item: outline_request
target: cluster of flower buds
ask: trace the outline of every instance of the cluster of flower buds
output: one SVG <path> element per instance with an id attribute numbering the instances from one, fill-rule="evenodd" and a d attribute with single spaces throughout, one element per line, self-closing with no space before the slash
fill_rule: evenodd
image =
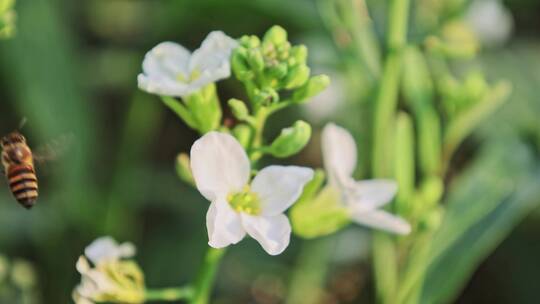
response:
<path id="1" fill-rule="evenodd" d="M 89 304 L 105 302 L 114 303 L 136 304 L 145 302 L 145 287 L 143 274 L 136 262 L 130 259 L 135 255 L 135 247 L 131 243 L 117 244 L 115 240 L 109 237 L 103 237 L 96 240 L 85 249 L 85 256 L 81 256 L 78 261 L 76 266 L 81 276 L 81 282 L 75 289 L 73 293 L 73 298 L 76 304 Z M 93 268 L 90 263 L 92 261 Z"/>
<path id="2" fill-rule="evenodd" d="M 234 74 L 236 78 L 245 84 L 250 98 L 256 108 L 263 106 L 270 106 L 280 102 L 301 103 L 316 95 L 326 88 L 329 83 L 329 78 L 325 75 L 321 75 L 310 77 L 310 69 L 306 63 L 308 52 L 304 45 L 291 45 L 287 38 L 287 32 L 279 26 L 274 26 L 268 30 L 261 41 L 257 36 L 243 36 L 240 40 L 240 45 L 235 49 L 231 60 Z M 279 93 L 283 90 L 292 91 L 289 98 L 282 100 Z"/>
<path id="3" fill-rule="evenodd" d="M 451 118 L 453 118 L 469 109 L 471 107 L 482 100 L 489 90 L 489 86 L 483 74 L 477 71 L 474 71 L 467 74 L 463 80 L 461 81 L 451 77 L 447 77 L 440 87 L 441 93 L 443 97 L 443 104 L 446 114 Z"/>

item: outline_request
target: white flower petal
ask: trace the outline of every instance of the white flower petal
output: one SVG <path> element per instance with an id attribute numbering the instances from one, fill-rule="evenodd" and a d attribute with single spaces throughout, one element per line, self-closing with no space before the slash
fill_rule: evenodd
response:
<path id="1" fill-rule="evenodd" d="M 351 217 L 356 223 L 373 228 L 378 229 L 384 230 L 390 232 L 404 235 L 410 233 L 411 228 L 408 222 L 401 218 L 393 215 L 383 210 L 356 210 L 353 208 L 350 209 Z"/>
<path id="2" fill-rule="evenodd" d="M 357 205 L 357 208 L 374 209 L 389 203 L 395 195 L 397 191 L 397 184 L 395 181 L 382 179 L 370 180 L 358 181 L 351 185 L 345 190 L 346 204 L 349 205 Z"/>
<path id="3" fill-rule="evenodd" d="M 241 223 L 240 215 L 233 210 L 225 200 L 221 200 L 212 202 L 206 216 L 208 234 L 209 238 L 209 246 L 216 248 L 222 248 L 231 244 L 235 244 L 244 238 L 245 232 Z"/>
<path id="4" fill-rule="evenodd" d="M 126 243 L 119 245 L 114 239 L 109 236 L 105 236 L 97 239 L 88 246 L 85 250 L 85 254 L 92 263 L 97 264 L 101 262 L 113 260 L 117 260 L 123 258 L 127 258 L 132 257 L 135 253 L 135 248 L 131 243 Z"/>
<path id="5" fill-rule="evenodd" d="M 330 182 L 335 183 L 341 183 L 346 179 L 351 177 L 355 169 L 357 160 L 357 151 L 356 144 L 353 137 L 347 130 L 332 123 L 328 123 L 323 129 L 322 134 L 322 149 L 324 165 L 329 175 Z"/>
<path id="6" fill-rule="evenodd" d="M 191 149 L 191 168 L 197 188 L 205 198 L 211 201 L 215 201 L 219 198 L 224 198 L 232 192 L 238 192 L 247 184 L 250 173 L 250 163 L 247 155 L 242 147 L 235 138 L 228 134 L 216 132 L 209 132 L 194 143 Z"/>
<path id="7" fill-rule="evenodd" d="M 146 92 L 160 95 L 180 97 L 185 96 L 191 93 L 189 85 L 185 83 L 174 80 L 173 79 L 148 76 L 144 74 L 139 74 L 137 79 L 138 81 L 138 87 Z"/>
<path id="8" fill-rule="evenodd" d="M 173 79 L 176 79 L 181 74 L 185 76 L 189 76 L 189 68 L 190 52 L 182 46 L 173 42 L 162 42 L 155 47 L 146 54 L 143 63 L 143 70 L 144 74 L 154 77 Z"/>
<path id="9" fill-rule="evenodd" d="M 84 274 L 90 270 L 91 268 L 89 264 L 87 259 L 83 256 L 80 256 L 78 260 L 77 259 L 76 267 L 77 271 L 81 274 Z"/>
<path id="10" fill-rule="evenodd" d="M 180 45 L 172 42 L 164 42 L 159 44 L 146 54 L 143 63 L 143 74 L 138 75 L 138 87 L 150 93 L 171 96 L 183 96 L 189 93 L 189 85 L 178 80 L 180 78 L 189 79 L 189 68 L 190 52 Z"/>
<path id="11" fill-rule="evenodd" d="M 252 216 L 245 214 L 241 214 L 242 218 L 242 224 L 249 235 L 260 243 L 260 244 L 267 253 L 271 255 L 277 255 L 283 252 L 288 245 L 290 240 L 291 226 L 288 219 L 285 215 L 281 214 L 274 216 Z"/>
<path id="12" fill-rule="evenodd" d="M 195 50 L 190 60 L 189 67 L 191 72 L 196 71 L 201 74 L 191 84 L 192 89 L 195 90 L 203 87 L 208 84 L 218 80 L 227 78 L 231 75 L 230 58 L 233 50 L 238 45 L 237 41 L 229 37 L 220 31 L 214 31 L 209 34 L 202 43 L 200 48 Z"/>
<path id="13" fill-rule="evenodd" d="M 294 166 L 270 166 L 261 170 L 255 177 L 251 186 L 251 190 L 256 193 L 261 202 L 262 214 L 266 216 L 278 215 L 282 213 L 292 205 L 299 197 L 302 193 L 304 185 L 313 178 L 313 169 Z"/>

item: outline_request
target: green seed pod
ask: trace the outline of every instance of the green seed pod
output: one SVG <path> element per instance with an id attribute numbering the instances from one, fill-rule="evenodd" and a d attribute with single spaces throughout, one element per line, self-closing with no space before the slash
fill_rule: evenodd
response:
<path id="1" fill-rule="evenodd" d="M 268 152 L 272 155 L 276 157 L 283 158 L 288 157 L 297 153 L 308 143 L 311 136 L 311 126 L 307 123 L 303 121 L 299 120 L 291 127 L 283 129 L 280 134 L 272 143 L 268 149 Z"/>
<path id="2" fill-rule="evenodd" d="M 235 118 L 242 121 L 249 117 L 249 111 L 244 102 L 238 99 L 232 98 L 233 99 L 229 99 L 228 104 Z"/>

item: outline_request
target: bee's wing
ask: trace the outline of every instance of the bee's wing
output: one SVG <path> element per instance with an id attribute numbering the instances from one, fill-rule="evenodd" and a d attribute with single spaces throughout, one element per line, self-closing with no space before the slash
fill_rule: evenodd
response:
<path id="1" fill-rule="evenodd" d="M 33 154 L 33 158 L 35 162 L 42 164 L 46 162 L 58 160 L 60 158 L 67 152 L 72 144 L 74 138 L 73 134 L 65 134 L 40 146 L 34 150 Z"/>

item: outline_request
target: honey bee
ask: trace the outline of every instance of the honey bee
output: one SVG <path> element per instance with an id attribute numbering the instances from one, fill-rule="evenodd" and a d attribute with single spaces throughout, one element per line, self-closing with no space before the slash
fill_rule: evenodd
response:
<path id="1" fill-rule="evenodd" d="M 36 202 L 38 195 L 38 184 L 36 174 L 34 167 L 34 158 L 31 150 L 27 144 L 25 138 L 18 130 L 10 133 L 1 139 L 0 144 L 2 151 L 1 156 L 2 162 L 9 185 L 11 191 L 16 200 L 24 207 L 28 209 L 32 208 Z"/>

